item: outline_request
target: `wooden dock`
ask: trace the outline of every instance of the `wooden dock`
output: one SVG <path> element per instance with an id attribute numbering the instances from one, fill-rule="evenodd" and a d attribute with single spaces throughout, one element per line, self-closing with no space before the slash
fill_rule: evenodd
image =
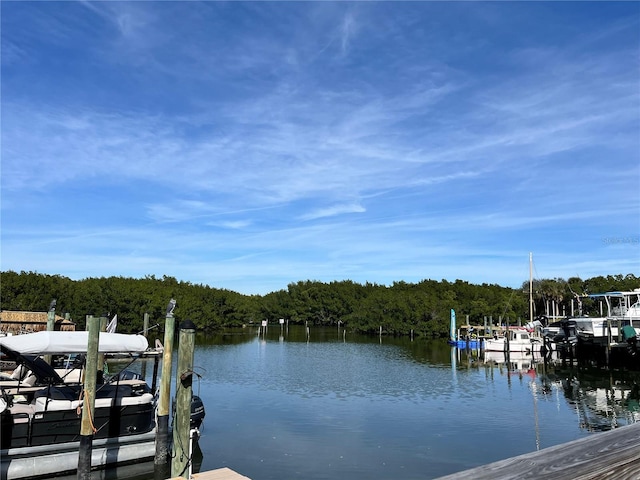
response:
<path id="1" fill-rule="evenodd" d="M 575 480 L 605 479 L 628 480 L 640 478 L 640 422 L 605 432 L 596 433 L 574 441 L 460 472 L 442 477 L 438 480 L 461 480 L 465 479 L 482 480 L 532 479 Z"/>
<path id="2" fill-rule="evenodd" d="M 228 468 L 225 467 L 214 470 L 205 472 L 195 473 L 190 476 L 191 480 L 250 480 L 249 478 L 238 473 Z M 184 477 L 176 477 L 170 480 L 188 480 Z"/>

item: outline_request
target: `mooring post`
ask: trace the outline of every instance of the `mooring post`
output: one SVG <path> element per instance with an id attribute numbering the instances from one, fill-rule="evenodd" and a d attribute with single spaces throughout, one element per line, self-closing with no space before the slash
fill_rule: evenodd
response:
<path id="1" fill-rule="evenodd" d="M 56 299 L 52 299 L 47 314 L 47 331 L 54 331 L 55 327 L 55 309 L 57 301 Z M 44 355 L 44 359 L 47 363 L 51 364 L 52 359 L 52 355 Z"/>
<path id="2" fill-rule="evenodd" d="M 102 373 L 97 374 L 102 375 L 102 379 L 104 379 L 104 375 L 109 373 L 105 369 L 106 366 L 104 354 L 98 353 L 97 360 L 97 370 Z M 108 321 L 108 317 L 106 312 L 99 318 L 99 332 L 106 332 Z"/>
<path id="3" fill-rule="evenodd" d="M 606 364 L 607 368 L 610 368 L 610 359 L 611 349 L 612 337 L 611 322 L 611 318 L 607 316 L 607 336 L 606 351 L 605 349 L 606 355 Z"/>
<path id="4" fill-rule="evenodd" d="M 184 476 L 191 462 L 190 453 L 190 427 L 192 392 L 193 370 L 195 335 L 196 325 L 190 320 L 185 320 L 180 324 L 176 389 L 176 410 L 173 428 L 173 445 L 174 449 L 171 470 L 172 477 Z"/>
<path id="5" fill-rule="evenodd" d="M 159 355 L 154 355 L 154 364 L 152 378 L 152 385 L 151 387 L 154 394 L 157 390 L 157 379 L 159 367 L 159 361 L 160 363 Z"/>
<path id="6" fill-rule="evenodd" d="M 175 299 L 171 299 L 167 308 L 165 323 L 163 362 L 160 385 L 160 390 L 157 411 L 156 453 L 154 461 L 154 465 L 158 466 L 165 465 L 168 461 L 168 437 L 172 367 L 172 355 L 174 339 L 175 321 L 173 314 L 176 304 Z"/>
<path id="7" fill-rule="evenodd" d="M 510 355 L 510 338 L 509 323 L 508 318 L 507 316 L 505 327 L 506 325 L 505 344 L 505 360 L 507 364 L 509 372 L 510 370 L 511 372 Z M 500 324 L 502 319 L 500 315 Z"/>
<path id="8" fill-rule="evenodd" d="M 96 382 L 98 359 L 100 324 L 100 320 L 90 315 L 87 318 L 88 340 L 85 375 L 84 376 L 84 387 L 82 407 L 82 414 L 80 432 L 77 477 L 78 480 L 91 480 L 91 473 L 92 442 L 95 431 L 94 419 L 95 417 L 95 406 Z"/>
<path id="9" fill-rule="evenodd" d="M 622 342 L 623 338 L 622 333 L 622 321 L 619 317 L 617 320 L 617 327 L 618 335 L 617 342 Z"/>
<path id="10" fill-rule="evenodd" d="M 55 327 L 55 309 L 57 301 L 56 299 L 53 299 L 50 304 L 48 311 L 47 318 L 47 331 L 54 331 Z"/>
<path id="11" fill-rule="evenodd" d="M 143 318 L 143 336 L 148 339 L 149 321 L 149 314 L 145 311 Z M 142 378 L 146 380 L 147 361 L 143 361 L 141 367 L 141 372 Z"/>

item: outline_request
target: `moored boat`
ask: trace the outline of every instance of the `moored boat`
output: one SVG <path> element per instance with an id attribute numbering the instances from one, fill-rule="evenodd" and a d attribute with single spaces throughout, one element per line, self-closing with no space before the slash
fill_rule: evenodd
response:
<path id="1" fill-rule="evenodd" d="M 75 353 L 86 354 L 88 342 L 88 332 L 43 332 L 0 338 L 0 348 L 4 354 L 16 360 L 21 370 L 10 380 L 0 382 L 2 396 L 0 400 L 1 432 L 0 471 L 2 480 L 12 480 L 52 476 L 77 470 L 80 439 L 81 409 L 83 402 L 84 385 L 80 383 L 81 375 L 71 373 L 72 369 L 56 369 L 39 356 Z M 92 468 L 98 468 L 138 461 L 153 457 L 155 453 L 156 399 L 149 385 L 140 376 L 126 379 L 121 374 L 106 378 L 99 376 L 95 399 L 95 409 L 92 421 L 95 430 L 92 445 Z M 111 333 L 100 333 L 98 353 L 126 353 L 134 358 L 146 352 L 148 345 L 145 336 Z"/>
<path id="2" fill-rule="evenodd" d="M 519 327 L 515 327 L 506 331 L 503 336 L 495 336 L 484 341 L 484 348 L 486 351 L 501 352 L 518 352 L 528 354 L 535 352 L 539 352 L 542 345 L 540 339 L 532 335 L 530 331 L 525 328 Z"/>
<path id="3" fill-rule="evenodd" d="M 575 323 L 576 335 L 580 340 L 601 345 L 605 345 L 625 341 L 640 335 L 640 288 L 632 291 L 620 291 L 590 294 L 589 298 L 601 301 L 606 305 L 606 314 L 598 317 L 583 316 L 571 317 L 567 319 Z"/>

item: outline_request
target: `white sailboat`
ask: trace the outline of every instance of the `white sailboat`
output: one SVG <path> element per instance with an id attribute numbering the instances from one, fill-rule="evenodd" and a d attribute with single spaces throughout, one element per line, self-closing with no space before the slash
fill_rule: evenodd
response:
<path id="1" fill-rule="evenodd" d="M 532 252 L 529 255 L 529 304 L 530 308 L 529 323 L 524 327 L 512 327 L 507 330 L 503 336 L 485 340 L 484 345 L 485 350 L 491 352 L 516 352 L 526 354 L 532 354 L 534 350 L 539 352 L 542 345 L 541 340 L 535 333 L 535 329 L 541 326 L 541 322 L 533 320 L 533 287 Z"/>

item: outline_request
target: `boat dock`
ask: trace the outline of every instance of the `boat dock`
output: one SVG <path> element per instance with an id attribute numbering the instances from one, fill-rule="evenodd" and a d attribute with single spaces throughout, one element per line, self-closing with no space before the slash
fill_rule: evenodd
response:
<path id="1" fill-rule="evenodd" d="M 611 478 L 619 480 L 640 478 L 640 422 L 605 432 L 596 433 L 574 441 L 467 470 L 442 477 L 438 480 L 501 480 L 514 479 L 585 480 Z"/>
<path id="2" fill-rule="evenodd" d="M 238 473 L 228 468 L 225 467 L 214 470 L 200 473 L 195 473 L 190 476 L 190 480 L 250 480 L 249 478 Z M 186 478 L 181 476 L 182 477 L 176 477 L 170 480 L 187 480 Z"/>

